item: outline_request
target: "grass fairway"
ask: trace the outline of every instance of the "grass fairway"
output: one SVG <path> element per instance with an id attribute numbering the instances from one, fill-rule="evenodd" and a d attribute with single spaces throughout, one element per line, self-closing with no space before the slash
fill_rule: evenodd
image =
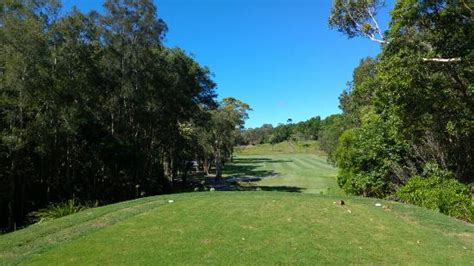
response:
<path id="1" fill-rule="evenodd" d="M 321 156 L 310 154 L 271 154 L 267 155 L 238 155 L 234 160 L 234 164 L 225 165 L 225 174 L 228 176 L 241 176 L 246 175 L 264 177 L 258 182 L 250 183 L 251 186 L 257 186 L 265 190 L 286 191 L 338 195 L 342 193 L 336 182 L 337 169 L 326 163 L 326 158 Z M 245 187 L 245 181 L 241 184 Z"/>
<path id="2" fill-rule="evenodd" d="M 17 263 L 37 265 L 132 264 L 253 264 L 396 264 L 451 264 L 474 265 L 474 226 L 423 208 L 375 199 L 344 196 L 335 183 L 336 170 L 325 163 L 324 158 L 307 154 L 273 154 L 269 155 L 236 156 L 235 164 L 226 165 L 227 177 L 245 175 L 266 176 L 258 183 L 241 185 L 261 187 L 264 191 L 204 192 L 157 196 L 135 200 L 88 210 L 45 223 L 34 225 L 16 232 L 0 236 L 0 265 Z M 341 206 L 333 203 L 343 198 L 347 205 Z M 377 201 L 388 208 L 375 207 Z M 273 191 L 293 191 L 297 193 L 279 192 Z"/>

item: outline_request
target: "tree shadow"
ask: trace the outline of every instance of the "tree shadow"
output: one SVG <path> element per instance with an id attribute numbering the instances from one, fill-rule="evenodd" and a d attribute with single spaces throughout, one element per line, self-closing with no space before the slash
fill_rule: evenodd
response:
<path id="1" fill-rule="evenodd" d="M 258 185 L 258 182 L 266 178 L 276 177 L 280 174 L 272 170 L 268 170 L 258 169 L 261 167 L 261 163 L 279 163 L 292 162 L 292 160 L 278 160 L 262 157 L 255 157 L 251 158 L 236 158 L 233 163 L 227 164 L 224 167 L 223 172 L 226 178 L 219 180 L 210 180 L 209 184 L 217 190 L 222 191 L 268 191 L 291 192 L 302 192 L 303 189 L 299 187 L 285 186 L 262 186 Z"/>
<path id="2" fill-rule="evenodd" d="M 301 193 L 303 189 L 299 187 L 287 186 L 260 186 L 252 184 L 253 185 L 248 185 L 239 183 L 233 185 L 233 189 L 229 189 L 229 190 L 238 191 L 269 191 L 282 192 L 286 192 Z"/>
<path id="3" fill-rule="evenodd" d="M 263 163 L 277 163 L 292 162 L 292 160 L 276 160 L 268 158 L 262 158 L 254 157 L 252 158 L 235 158 L 234 161 L 234 165 L 235 163 L 244 164 Z"/>
<path id="4" fill-rule="evenodd" d="M 248 176 L 265 177 L 274 176 L 279 174 L 272 170 L 266 170 L 258 169 L 261 165 L 258 163 L 274 163 L 289 162 L 293 162 L 290 160 L 275 160 L 267 158 L 236 158 L 233 163 L 226 164 L 224 167 L 223 172 L 225 176 L 233 177 Z"/>
<path id="5" fill-rule="evenodd" d="M 186 182 L 180 179 L 176 180 L 173 192 L 208 191 L 212 189 L 219 191 L 267 191 L 290 192 L 300 193 L 304 190 L 303 188 L 290 186 L 261 186 L 257 183 L 263 179 L 275 177 L 279 175 L 279 173 L 272 170 L 258 169 L 262 166 L 261 163 L 272 163 L 293 162 L 290 160 L 276 160 L 268 158 L 261 158 L 256 157 L 252 158 L 235 158 L 233 163 L 228 163 L 224 165 L 223 172 L 224 178 L 217 178 L 214 176 L 207 176 L 202 173 L 189 176 L 186 180 Z"/>

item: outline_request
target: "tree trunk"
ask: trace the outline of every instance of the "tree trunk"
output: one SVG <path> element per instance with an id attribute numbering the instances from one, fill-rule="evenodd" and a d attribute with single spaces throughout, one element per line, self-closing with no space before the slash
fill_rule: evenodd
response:
<path id="1" fill-rule="evenodd" d="M 8 228 L 10 231 L 13 227 L 14 223 L 14 215 L 13 204 L 14 204 L 12 199 L 11 199 L 8 204 Z"/>
<path id="2" fill-rule="evenodd" d="M 222 161 L 221 150 L 219 149 L 217 149 L 215 159 L 216 157 L 216 178 L 221 178 L 222 176 Z"/>
<path id="3" fill-rule="evenodd" d="M 206 175 L 209 175 L 210 164 L 207 157 L 206 157 L 203 162 L 203 170 Z"/>
<path id="4" fill-rule="evenodd" d="M 8 203 L 8 228 L 11 230 L 13 228 L 15 221 L 15 197 L 16 183 L 15 170 L 16 172 L 15 165 L 15 157 L 11 156 L 12 159 L 11 164 L 10 174 L 12 188 L 11 186 L 11 196 Z"/>

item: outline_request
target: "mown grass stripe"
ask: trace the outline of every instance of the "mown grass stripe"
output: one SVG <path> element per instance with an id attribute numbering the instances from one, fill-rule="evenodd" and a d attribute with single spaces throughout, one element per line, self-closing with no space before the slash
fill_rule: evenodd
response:
<path id="1" fill-rule="evenodd" d="M 315 154 L 308 154 L 308 157 L 312 159 L 322 163 L 324 164 L 328 164 L 329 166 L 333 166 L 328 163 L 328 157 L 326 156 L 322 156 Z"/>
<path id="2" fill-rule="evenodd" d="M 295 163 L 301 167 L 306 171 L 317 170 L 319 170 L 320 166 L 316 164 L 310 160 L 307 160 L 303 158 L 299 157 L 296 160 L 295 158 Z"/>
<path id="3" fill-rule="evenodd" d="M 313 159 L 313 157 L 310 158 L 312 159 L 306 158 L 305 158 L 300 159 L 309 163 L 313 164 L 313 167 L 324 168 L 334 170 L 332 169 L 336 169 L 334 167 L 330 165 L 326 162 L 319 159 Z"/>

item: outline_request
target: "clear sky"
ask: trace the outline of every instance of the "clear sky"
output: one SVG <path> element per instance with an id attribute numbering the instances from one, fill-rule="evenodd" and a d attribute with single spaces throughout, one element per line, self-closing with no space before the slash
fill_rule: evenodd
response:
<path id="1" fill-rule="evenodd" d="M 363 57 L 376 55 L 379 51 L 378 45 L 365 39 L 356 38 L 350 40 L 335 30 L 329 29 L 327 22 L 332 0 L 155 0 L 158 10 L 158 16 L 165 20 L 169 28 L 164 44 L 170 47 L 180 47 L 193 55 L 198 62 L 210 68 L 218 85 L 217 92 L 220 98 L 231 96 L 240 99 L 249 104 L 253 109 L 245 127 L 255 127 L 265 123 L 278 124 L 290 118 L 297 122 L 319 115 L 323 118 L 331 114 L 340 112 L 338 105 L 338 97 L 352 76 L 352 71 Z M 101 11 L 101 0 L 63 0 L 64 8 L 68 9 L 75 5 L 84 12 L 94 9 Z M 388 16 L 386 9 L 381 16 L 382 24 L 386 24 Z"/>

